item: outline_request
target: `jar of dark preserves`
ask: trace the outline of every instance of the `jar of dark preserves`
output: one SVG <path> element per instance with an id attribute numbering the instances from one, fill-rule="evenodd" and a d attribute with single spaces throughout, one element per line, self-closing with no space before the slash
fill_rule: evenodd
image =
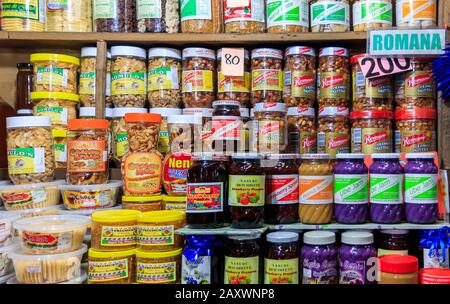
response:
<path id="1" fill-rule="evenodd" d="M 408 255 L 409 251 L 409 230 L 381 230 L 379 235 L 378 242 L 378 247 L 377 245 L 378 250 L 377 254 L 379 258 L 384 255 Z"/>
<path id="2" fill-rule="evenodd" d="M 214 151 L 219 152 L 226 152 L 228 155 L 239 151 L 240 145 L 242 126 L 242 122 L 240 114 L 240 102 L 233 100 L 218 100 L 213 103 L 212 131 L 212 146 Z"/>
<path id="3" fill-rule="evenodd" d="M 232 228 L 260 228 L 263 224 L 263 217 L 265 201 L 265 177 L 263 169 L 261 166 L 261 156 L 256 153 L 235 153 L 232 157 L 232 162 L 229 168 L 229 187 L 228 196 L 229 208 L 231 219 L 231 224 Z"/>
<path id="4" fill-rule="evenodd" d="M 224 283 L 225 284 L 259 284 L 260 280 L 259 271 L 260 262 L 259 258 L 260 250 L 259 240 L 261 235 L 259 234 L 253 236 L 231 236 L 228 238 L 229 242 L 225 249 Z"/>
<path id="5" fill-rule="evenodd" d="M 268 234 L 267 235 L 267 243 L 265 248 L 264 263 L 264 284 L 299 284 L 299 234 L 292 232 L 273 232 Z"/>
<path id="6" fill-rule="evenodd" d="M 297 162 L 297 154 L 269 154 L 262 163 L 266 177 L 266 183 L 265 187 L 266 197 L 265 216 L 264 218 L 266 223 L 271 224 L 283 224 L 294 223 L 298 221 L 299 189 L 299 179 L 298 170 L 299 166 Z"/>

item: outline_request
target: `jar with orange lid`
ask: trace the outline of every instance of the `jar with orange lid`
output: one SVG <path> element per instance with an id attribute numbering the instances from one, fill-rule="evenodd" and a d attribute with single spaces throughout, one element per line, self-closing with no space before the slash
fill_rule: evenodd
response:
<path id="1" fill-rule="evenodd" d="M 162 202 L 163 206 L 163 210 L 177 210 L 186 211 L 186 197 L 184 196 L 177 196 L 163 195 L 163 199 Z"/>
<path id="2" fill-rule="evenodd" d="M 395 138 L 395 152 L 427 152 L 436 151 L 436 131 L 437 115 L 436 110 L 423 108 L 421 109 L 397 109 L 395 112 L 396 125 Z"/>
<path id="3" fill-rule="evenodd" d="M 126 195 L 122 197 L 122 209 L 137 210 L 142 212 L 162 210 L 163 205 L 162 204 L 162 195 L 154 196 L 134 196 Z"/>
<path id="4" fill-rule="evenodd" d="M 182 253 L 182 248 L 169 251 L 161 252 L 137 250 L 136 253 L 136 268 L 137 272 L 136 277 L 136 282 L 139 284 L 176 284 L 180 282 L 181 277 Z"/>
<path id="5" fill-rule="evenodd" d="M 108 252 L 100 251 L 90 248 L 88 252 L 88 284 L 127 284 L 134 283 L 136 274 L 135 264 L 135 249 L 123 250 L 125 251 Z"/>
<path id="6" fill-rule="evenodd" d="M 386 255 L 379 258 L 379 273 L 378 284 L 418 284 L 419 278 L 418 270 L 419 272 L 418 260 L 416 257 L 408 255 Z"/>

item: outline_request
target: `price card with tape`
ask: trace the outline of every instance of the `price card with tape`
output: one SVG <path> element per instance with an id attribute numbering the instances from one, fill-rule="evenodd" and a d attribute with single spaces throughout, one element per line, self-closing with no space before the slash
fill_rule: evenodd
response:
<path id="1" fill-rule="evenodd" d="M 241 7 L 245 7 L 249 6 L 249 4 L 250 0 L 226 0 L 226 7 L 232 8 Z"/>
<path id="2" fill-rule="evenodd" d="M 221 71 L 223 75 L 230 76 L 244 76 L 244 48 L 222 48 L 221 67 Z"/>
<path id="3" fill-rule="evenodd" d="M 369 79 L 382 76 L 404 72 L 412 69 L 410 58 L 405 58 L 377 57 L 373 57 L 368 56 L 364 57 L 358 58 L 358 61 L 361 67 L 361 69 L 365 77 Z"/>

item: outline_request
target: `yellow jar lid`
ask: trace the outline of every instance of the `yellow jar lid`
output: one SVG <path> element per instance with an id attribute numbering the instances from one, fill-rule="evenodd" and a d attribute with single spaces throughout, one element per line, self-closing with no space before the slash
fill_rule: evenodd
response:
<path id="1" fill-rule="evenodd" d="M 151 202 L 162 201 L 163 197 L 162 195 L 154 196 L 141 196 L 143 197 L 135 196 L 131 196 L 126 195 L 122 196 L 122 201 L 125 202 L 143 202 L 143 203 L 147 202 Z"/>
<path id="2" fill-rule="evenodd" d="M 185 213 L 178 210 L 159 210 L 157 211 L 150 211 L 142 213 L 140 217 L 138 219 L 139 222 L 149 222 L 147 223 L 157 222 L 172 221 L 185 220 L 186 215 L 185 214 Z"/>
<path id="3" fill-rule="evenodd" d="M 163 201 L 168 202 L 166 201 L 175 202 L 181 202 L 179 203 L 184 202 L 185 204 L 186 200 L 186 196 L 175 196 L 163 195 Z"/>
<path id="4" fill-rule="evenodd" d="M 136 249 L 131 249 L 123 251 L 112 251 L 110 252 L 100 251 L 90 248 L 88 252 L 89 259 L 90 258 L 98 258 L 105 259 L 112 258 L 127 257 L 133 255 L 135 255 Z"/>
<path id="5" fill-rule="evenodd" d="M 179 255 L 182 253 L 182 249 L 178 249 L 170 251 L 164 252 L 143 251 L 139 249 L 137 250 L 136 251 L 136 257 L 139 258 L 147 258 L 152 259 L 165 258 L 174 257 Z"/>
<path id="6" fill-rule="evenodd" d="M 67 55 L 58 54 L 44 53 L 34 53 L 36 54 L 31 54 L 30 58 L 30 62 L 32 63 L 40 61 L 58 61 L 70 63 L 80 66 L 80 60 L 79 58 Z"/>
<path id="7" fill-rule="evenodd" d="M 31 92 L 30 97 L 31 100 L 33 100 L 52 99 L 56 99 L 67 100 L 75 102 L 79 102 L 79 95 L 73 93 L 55 92 Z"/>
<path id="8" fill-rule="evenodd" d="M 55 138 L 63 138 L 67 137 L 67 130 L 61 129 L 53 129 L 52 132 L 52 136 Z"/>
<path id="9" fill-rule="evenodd" d="M 133 221 L 137 219 L 141 212 L 136 210 L 132 210 L 116 209 L 117 210 L 113 210 L 99 211 L 92 214 L 92 220 L 96 222 L 108 223 Z"/>

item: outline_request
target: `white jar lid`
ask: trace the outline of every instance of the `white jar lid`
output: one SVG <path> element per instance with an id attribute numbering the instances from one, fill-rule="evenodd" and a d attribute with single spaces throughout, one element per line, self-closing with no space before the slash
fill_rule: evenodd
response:
<path id="1" fill-rule="evenodd" d="M 255 113 L 258 112 L 286 112 L 287 108 L 286 109 L 286 104 L 282 103 L 270 102 L 263 102 L 255 104 L 254 108 L 253 108 Z"/>
<path id="2" fill-rule="evenodd" d="M 319 117 L 330 116 L 348 116 L 349 114 L 349 109 L 345 107 L 321 107 L 320 109 L 319 107 L 318 115 Z"/>
<path id="3" fill-rule="evenodd" d="M 80 109 L 79 114 L 80 118 L 87 117 L 95 117 L 96 115 L 95 110 L 96 112 L 96 108 L 94 107 L 80 107 Z"/>
<path id="4" fill-rule="evenodd" d="M 190 47 L 192 48 L 187 48 L 183 49 L 182 54 L 183 60 L 184 58 L 195 57 L 207 58 L 210 59 L 215 60 L 215 51 L 210 49 L 204 48 L 200 48 Z"/>
<path id="5" fill-rule="evenodd" d="M 118 117 L 123 117 L 128 113 L 147 113 L 147 109 L 145 108 L 140 108 L 124 107 L 120 107 L 118 108 L 114 108 L 113 111 L 113 117 L 117 118 Z"/>
<path id="6" fill-rule="evenodd" d="M 302 107 L 289 107 L 287 110 L 287 116 L 308 116 L 315 117 L 315 110 L 314 108 Z"/>
<path id="7" fill-rule="evenodd" d="M 274 232 L 267 234 L 266 238 L 268 242 L 275 243 L 285 243 L 296 242 L 299 240 L 299 236 L 297 233 L 293 232 L 284 232 L 280 231 L 278 232 Z"/>
<path id="8" fill-rule="evenodd" d="M 8 117 L 6 120 L 6 127 L 9 128 L 30 127 L 51 127 L 51 117 L 47 116 L 20 116 L 18 117 Z"/>
<path id="9" fill-rule="evenodd" d="M 240 102 L 235 100 L 217 100 L 212 103 L 212 105 L 213 107 L 218 106 L 231 106 L 240 107 Z"/>
<path id="10" fill-rule="evenodd" d="M 333 244 L 336 242 L 336 238 L 335 233 L 328 231 L 310 231 L 303 234 L 303 241 L 305 244 L 314 245 L 326 245 Z"/>
<path id="11" fill-rule="evenodd" d="M 202 115 L 200 116 L 205 117 L 209 118 L 212 117 L 213 111 L 213 109 L 211 108 L 186 108 L 184 109 L 183 110 L 183 115 Z"/>
<path id="12" fill-rule="evenodd" d="M 338 153 L 337 155 L 336 153 L 336 158 L 339 159 L 364 159 L 365 155 L 366 154 L 360 153 Z"/>
<path id="13" fill-rule="evenodd" d="M 369 232 L 357 231 L 348 231 L 341 234 L 341 242 L 345 244 L 352 245 L 366 245 L 373 244 L 374 242 L 374 238 L 373 234 Z"/>
<path id="14" fill-rule="evenodd" d="M 284 153 L 280 154 L 269 154 L 265 155 L 265 158 L 269 160 L 289 160 L 298 159 L 300 158 L 300 154 L 290 153 Z"/>
<path id="15" fill-rule="evenodd" d="M 97 55 L 97 48 L 95 47 L 83 47 L 81 50 L 81 58 L 86 57 L 96 57 Z M 111 53 L 108 49 L 107 54 L 107 58 L 110 59 L 111 59 Z"/>
<path id="16" fill-rule="evenodd" d="M 114 116 L 114 109 L 112 108 L 105 108 L 105 118 L 113 118 Z"/>
<path id="17" fill-rule="evenodd" d="M 241 152 L 237 153 L 233 153 L 232 155 L 232 159 L 262 159 L 262 155 L 258 153 L 250 152 Z"/>
<path id="18" fill-rule="evenodd" d="M 150 111 L 148 112 L 155 114 L 159 114 L 163 117 L 167 117 L 171 115 L 181 115 L 182 113 L 182 109 L 176 108 L 150 108 Z"/>
<path id="19" fill-rule="evenodd" d="M 167 117 L 167 123 L 172 124 L 202 124 L 202 121 L 198 119 L 200 117 L 193 115 L 171 115 Z"/>
<path id="20" fill-rule="evenodd" d="M 372 159 L 397 159 L 397 161 L 400 157 L 400 153 L 374 153 L 371 155 Z"/>
<path id="21" fill-rule="evenodd" d="M 115 46 L 111 47 L 111 54 L 113 57 L 118 56 L 131 56 L 146 59 L 146 50 L 142 48 L 130 46 Z"/>
<path id="22" fill-rule="evenodd" d="M 181 51 L 177 49 L 173 48 L 150 48 L 148 51 L 148 58 L 161 57 L 168 57 L 177 59 L 181 60 Z"/>
<path id="23" fill-rule="evenodd" d="M 294 55 L 298 55 L 315 56 L 315 50 L 312 48 L 304 46 L 291 46 L 293 47 L 288 47 L 285 52 L 285 56 Z"/>
<path id="24" fill-rule="evenodd" d="M 251 55 L 252 59 L 257 58 L 266 58 L 266 57 L 279 59 L 283 59 L 283 55 L 282 51 L 278 49 L 268 48 L 258 48 L 252 50 L 252 54 Z"/>
<path id="25" fill-rule="evenodd" d="M 319 56 L 319 57 L 330 56 L 335 56 L 348 57 L 349 55 L 348 49 L 339 47 L 328 47 L 320 49 Z"/>
<path id="26" fill-rule="evenodd" d="M 241 117 L 248 118 L 250 117 L 250 110 L 247 108 L 242 108 L 241 106 L 240 111 L 240 113 Z"/>
<path id="27" fill-rule="evenodd" d="M 431 153 L 406 153 L 405 157 L 407 158 L 405 159 L 434 159 L 435 157 L 435 155 Z"/>
<path id="28" fill-rule="evenodd" d="M 244 49 L 244 59 L 250 59 L 250 55 L 248 50 Z M 222 54 L 222 49 L 223 48 L 217 50 L 217 60 L 219 60 L 221 58 Z"/>

